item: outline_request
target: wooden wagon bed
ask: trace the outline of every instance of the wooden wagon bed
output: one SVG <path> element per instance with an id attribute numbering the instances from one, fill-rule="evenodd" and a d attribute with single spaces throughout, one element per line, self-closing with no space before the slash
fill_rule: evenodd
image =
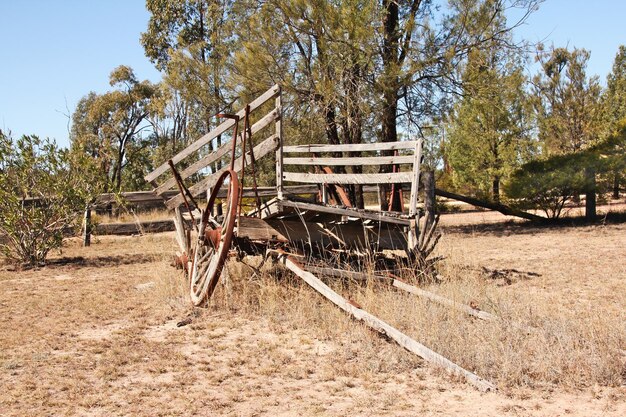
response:
<path id="1" fill-rule="evenodd" d="M 291 243 L 306 241 L 324 245 L 374 247 L 378 249 L 409 249 L 417 246 L 418 226 L 417 196 L 421 154 L 421 141 L 343 145 L 314 144 L 288 145 L 283 135 L 281 114 L 282 108 L 280 87 L 275 85 L 249 104 L 249 113 L 252 120 L 250 132 L 254 142 L 253 151 L 247 150 L 244 157 L 240 149 L 232 156 L 230 141 L 222 141 L 220 146 L 214 145 L 218 138 L 223 139 L 234 127 L 235 121 L 230 118 L 171 158 L 171 163 L 177 168 L 192 197 L 201 198 L 210 191 L 219 177 L 227 168 L 224 161 L 233 157 L 235 171 L 240 172 L 245 165 L 249 166 L 263 158 L 274 158 L 276 173 L 275 187 L 246 188 L 242 192 L 249 197 L 258 196 L 263 202 L 261 210 L 252 210 L 247 217 L 260 217 L 266 225 L 262 228 L 258 222 L 245 220 L 236 226 L 236 236 L 251 236 L 259 240 L 279 235 L 288 236 Z M 408 211 L 402 212 L 352 208 L 343 189 L 345 185 L 362 187 L 364 192 L 380 194 L 382 185 L 409 188 Z M 164 163 L 145 177 L 154 187 L 154 192 L 163 197 L 168 208 L 175 209 L 185 202 L 183 193 L 171 194 L 177 187 L 175 178 L 171 175 L 169 163 Z M 381 172 L 380 167 L 395 167 L 389 172 Z M 242 119 L 245 114 L 245 108 L 236 113 Z"/>

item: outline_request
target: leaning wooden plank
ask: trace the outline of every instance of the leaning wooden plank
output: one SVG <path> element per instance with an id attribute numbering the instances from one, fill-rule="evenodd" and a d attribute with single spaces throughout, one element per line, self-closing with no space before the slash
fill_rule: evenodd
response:
<path id="1" fill-rule="evenodd" d="M 229 166 L 226 166 L 216 173 L 206 176 L 205 178 L 189 188 L 190 193 L 195 197 L 206 191 L 210 187 L 214 184 L 222 173 L 229 169 Z M 274 135 L 258 145 L 254 147 L 254 155 L 257 160 L 269 153 L 275 150 L 278 145 L 278 138 Z M 183 198 L 181 194 L 179 194 L 174 197 L 165 203 L 168 208 L 172 209 L 183 203 Z M 241 156 L 235 160 L 234 167 L 234 171 L 240 171 L 244 162 Z M 246 153 L 246 159 L 248 165 L 251 162 L 250 153 Z"/>
<path id="2" fill-rule="evenodd" d="M 372 220 L 383 222 L 399 224 L 406 226 L 410 225 L 410 219 L 393 216 L 388 213 L 369 211 L 364 211 L 353 209 L 347 209 L 310 203 L 283 200 L 278 202 L 280 207 L 291 207 L 302 210 L 309 210 L 323 213 L 327 213 Z"/>
<path id="3" fill-rule="evenodd" d="M 475 309 L 462 303 L 459 303 L 431 292 L 426 291 L 414 286 L 405 283 L 394 278 L 392 284 L 395 287 L 427 299 L 452 308 L 483 320 L 490 321 L 496 320 L 497 317 L 487 312 Z"/>
<path id="4" fill-rule="evenodd" d="M 187 178 L 197 172 L 201 169 L 217 161 L 231 152 L 231 142 L 226 142 L 216 150 L 213 152 L 200 159 L 183 170 L 180 174 L 183 179 Z M 172 177 L 153 190 L 158 194 L 161 195 L 176 184 L 176 179 Z"/>
<path id="5" fill-rule="evenodd" d="M 411 183 L 413 174 L 409 172 L 391 173 L 361 174 L 319 174 L 307 173 L 283 172 L 283 180 L 303 183 L 332 184 L 372 184 L 395 183 Z"/>
<path id="6" fill-rule="evenodd" d="M 447 370 L 453 373 L 464 377 L 470 383 L 482 391 L 486 391 L 495 390 L 496 388 L 492 383 L 463 368 L 425 346 L 373 315 L 351 304 L 344 298 L 338 294 L 311 273 L 306 271 L 300 263 L 292 257 L 283 255 L 281 258 L 287 268 L 303 279 L 306 283 L 340 308 L 350 314 L 370 327 L 396 341 L 398 344 L 411 352 L 416 354 L 426 361 L 442 367 Z"/>
<path id="7" fill-rule="evenodd" d="M 318 152 L 353 152 L 370 151 L 389 150 L 414 149 L 417 141 L 405 141 L 403 142 L 382 142 L 378 143 L 356 144 L 331 145 L 325 144 L 312 144 L 306 145 L 284 146 L 282 151 L 285 153 L 305 153 L 309 152 L 313 153 Z"/>
<path id="8" fill-rule="evenodd" d="M 318 158 L 314 157 L 287 157 L 283 158 L 284 165 L 308 165 L 331 166 L 353 166 L 376 165 L 399 164 L 409 164 L 414 162 L 414 156 L 410 156 L 387 156 L 365 157 L 340 157 L 336 158 L 328 157 L 322 157 Z"/>
<path id="9" fill-rule="evenodd" d="M 342 270 L 333 268 L 312 266 L 307 265 L 306 269 L 311 272 L 325 275 L 349 278 L 355 280 L 364 280 L 373 278 L 378 280 L 389 281 L 395 287 L 421 297 L 437 303 L 454 309 L 483 320 L 490 321 L 496 320 L 498 317 L 484 311 L 478 310 L 464 304 L 456 302 L 447 298 L 406 283 L 389 276 L 371 274 L 355 271 Z"/>
<path id="10" fill-rule="evenodd" d="M 177 163 L 185 158 L 218 136 L 222 134 L 232 127 L 233 127 L 235 123 L 233 119 L 228 119 L 210 132 L 194 142 L 172 158 L 173 163 Z M 253 111 L 270 99 L 276 96 L 280 90 L 278 85 L 275 85 L 250 103 L 250 111 Z M 146 176 L 145 178 L 147 182 L 151 182 L 165 172 L 169 170 L 169 165 L 164 163 Z M 241 118 L 243 118 L 245 114 L 245 108 L 236 113 Z"/>

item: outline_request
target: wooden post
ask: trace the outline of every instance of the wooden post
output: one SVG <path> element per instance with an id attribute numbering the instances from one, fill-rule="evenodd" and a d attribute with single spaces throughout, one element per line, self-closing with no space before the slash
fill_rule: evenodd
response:
<path id="1" fill-rule="evenodd" d="M 83 242 L 83 246 L 86 247 L 90 246 L 91 228 L 92 227 L 91 222 L 91 205 L 87 204 L 84 214 L 83 225 L 83 236 L 82 234 Z"/>
<path id="2" fill-rule="evenodd" d="M 409 216 L 411 220 L 411 224 L 408 231 L 408 237 L 407 241 L 409 249 L 412 250 L 417 247 L 417 238 L 419 234 L 419 230 L 417 214 L 417 204 L 421 164 L 422 150 L 422 139 L 420 138 L 417 142 L 414 151 L 414 155 L 410 197 L 409 208 Z"/>
<path id="3" fill-rule="evenodd" d="M 587 185 L 585 207 L 585 214 L 586 220 L 592 222 L 596 220 L 596 188 L 595 169 L 592 167 L 585 168 L 585 173 L 586 179 L 588 183 Z"/>
<path id="4" fill-rule="evenodd" d="M 422 182 L 424 189 L 424 199 L 425 221 L 425 229 L 427 230 L 434 221 L 436 214 L 435 184 L 435 180 L 434 171 L 430 170 L 424 172 L 422 176 Z"/>
<path id="5" fill-rule="evenodd" d="M 278 147 L 276 151 L 276 184 L 277 196 L 279 200 L 283 198 L 283 147 L 282 116 L 282 100 L 281 102 L 282 89 L 279 87 L 277 96 L 275 100 L 275 104 L 278 115 L 275 126 L 275 133 L 278 138 Z"/>

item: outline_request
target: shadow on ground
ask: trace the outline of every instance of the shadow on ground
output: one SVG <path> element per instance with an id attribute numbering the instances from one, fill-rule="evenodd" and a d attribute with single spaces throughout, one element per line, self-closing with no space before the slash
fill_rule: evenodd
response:
<path id="1" fill-rule="evenodd" d="M 447 226 L 440 226 L 441 230 L 453 233 L 479 235 L 502 236 L 529 234 L 534 234 L 547 231 L 545 230 L 593 226 L 602 226 L 610 224 L 617 224 L 626 223 L 626 212 L 610 212 L 610 213 L 598 215 L 596 221 L 589 221 L 583 216 L 558 219 L 548 219 L 544 222 L 539 223 L 531 221 L 513 221 L 509 220 L 493 223 L 474 224 Z"/>

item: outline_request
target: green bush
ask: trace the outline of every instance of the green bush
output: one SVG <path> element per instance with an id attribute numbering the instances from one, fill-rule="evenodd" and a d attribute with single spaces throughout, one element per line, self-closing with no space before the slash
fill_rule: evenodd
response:
<path id="1" fill-rule="evenodd" d="M 23 136 L 14 142 L 10 136 L 0 131 L 0 236 L 0 251 L 11 260 L 34 266 L 42 264 L 51 250 L 61 246 L 64 234 L 73 231 L 79 222 L 86 203 L 90 198 L 86 190 L 85 181 L 78 168 L 71 165 L 69 151 L 58 148 L 56 144 L 48 139 L 43 140 L 35 136 Z"/>
<path id="2" fill-rule="evenodd" d="M 581 152 L 576 154 L 554 156 L 548 159 L 533 161 L 525 164 L 519 169 L 515 171 L 504 188 L 508 197 L 517 201 L 515 205 L 522 209 L 540 209 L 545 212 L 548 218 L 559 218 L 566 203 L 575 195 L 585 191 L 591 184 L 585 174 L 585 168 L 592 168 L 596 166 L 596 158 L 594 153 Z"/>

